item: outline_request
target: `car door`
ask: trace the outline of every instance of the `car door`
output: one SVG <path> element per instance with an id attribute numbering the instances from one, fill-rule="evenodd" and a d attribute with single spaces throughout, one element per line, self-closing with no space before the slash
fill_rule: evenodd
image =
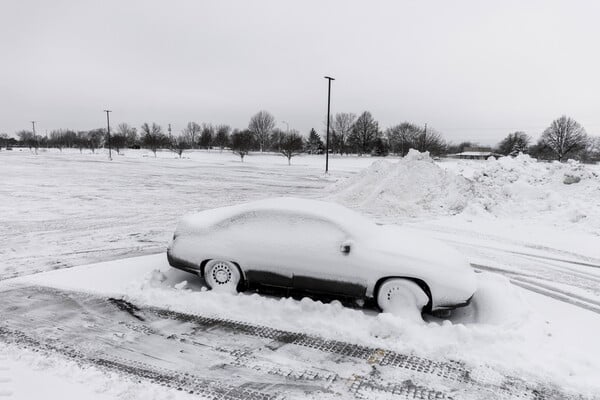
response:
<path id="1" fill-rule="evenodd" d="M 366 281 L 361 265 L 353 252 L 354 242 L 348 233 L 331 221 L 314 217 L 309 217 L 298 215 L 292 225 L 297 232 L 293 239 L 296 244 L 294 252 L 296 259 L 293 264 L 293 288 L 309 292 L 334 294 L 355 297 L 363 297 L 366 289 Z"/>
<path id="2" fill-rule="evenodd" d="M 236 216 L 220 223 L 222 229 L 218 230 L 222 237 L 218 239 L 228 248 L 227 253 L 236 255 L 236 260 L 239 264 L 250 286 L 262 285 L 286 288 L 291 288 L 293 275 L 292 269 L 286 259 L 293 256 L 290 252 L 289 223 L 284 215 L 275 212 L 261 211 L 250 211 Z"/>

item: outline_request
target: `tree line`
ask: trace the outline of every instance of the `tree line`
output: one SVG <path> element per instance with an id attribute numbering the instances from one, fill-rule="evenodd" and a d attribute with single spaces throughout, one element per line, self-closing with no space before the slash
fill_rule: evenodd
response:
<path id="1" fill-rule="evenodd" d="M 242 161 L 250 151 L 272 151 L 284 155 L 290 163 L 293 156 L 301 153 L 320 154 L 326 150 L 323 140 L 315 129 L 311 129 L 307 138 L 294 129 L 284 131 L 278 128 L 273 115 L 263 110 L 253 115 L 245 129 L 232 129 L 229 125 L 191 122 L 178 134 L 166 133 L 161 125 L 154 123 L 143 123 L 139 129 L 122 122 L 108 135 L 105 127 L 87 131 L 53 130 L 46 136 L 34 135 L 32 131 L 24 130 L 17 132 L 18 141 L 10 138 L 5 134 L 0 135 L 0 143 L 24 146 L 36 151 L 40 147 L 89 149 L 94 153 L 98 148 L 110 147 L 118 153 L 125 148 L 147 148 L 155 154 L 159 149 L 169 149 L 181 157 L 187 149 L 228 149 L 239 155 Z M 434 156 L 459 153 L 470 147 L 476 146 L 474 142 L 450 143 L 434 128 L 409 122 L 403 122 L 382 130 L 370 112 L 365 111 L 359 115 L 351 113 L 338 113 L 332 116 L 330 122 L 330 152 L 342 155 L 349 154 L 384 156 L 391 154 L 404 157 L 411 148 L 421 151 L 428 151 Z M 573 158 L 585 161 L 600 161 L 600 138 L 589 136 L 581 125 L 570 117 L 562 116 L 551 123 L 535 144 L 526 132 L 518 131 L 509 134 L 494 148 L 494 152 L 505 155 L 515 155 L 520 152 L 529 153 L 536 158 L 562 160 Z"/>
<path id="2" fill-rule="evenodd" d="M 588 135 L 584 128 L 572 118 L 564 115 L 552 122 L 542 133 L 535 143 L 530 136 L 522 131 L 516 131 L 507 135 L 494 149 L 496 153 L 507 156 L 515 156 L 520 153 L 529 154 L 535 158 L 545 160 L 553 160 L 564 161 L 568 159 L 573 159 L 585 162 L 600 162 L 600 137 Z M 457 145 L 451 145 L 447 148 L 449 153 L 460 153 L 466 148 L 476 146 L 473 142 L 464 142 Z"/>

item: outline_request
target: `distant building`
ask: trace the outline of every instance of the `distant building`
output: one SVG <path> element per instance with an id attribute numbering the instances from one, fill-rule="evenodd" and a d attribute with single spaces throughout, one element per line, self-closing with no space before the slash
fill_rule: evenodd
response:
<path id="1" fill-rule="evenodd" d="M 463 152 L 449 155 L 449 157 L 463 159 L 474 159 L 483 160 L 487 159 L 492 156 L 496 158 L 504 156 L 501 154 L 493 152 L 490 147 L 466 147 Z"/>

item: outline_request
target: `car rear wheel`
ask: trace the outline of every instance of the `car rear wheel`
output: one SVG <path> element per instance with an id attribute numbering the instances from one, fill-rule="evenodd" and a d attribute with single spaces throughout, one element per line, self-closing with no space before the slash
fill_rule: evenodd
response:
<path id="1" fill-rule="evenodd" d="M 235 293 L 240 282 L 241 276 L 240 272 L 236 265 L 228 261 L 218 260 L 211 260 L 207 262 L 204 271 L 204 279 L 211 290 Z"/>
<path id="2" fill-rule="evenodd" d="M 429 300 L 428 295 L 414 282 L 408 279 L 392 278 L 383 282 L 378 291 L 377 296 L 377 302 L 382 311 L 392 313 L 397 315 L 401 314 L 414 316 L 416 311 L 419 317 L 422 310 L 427 304 Z"/>

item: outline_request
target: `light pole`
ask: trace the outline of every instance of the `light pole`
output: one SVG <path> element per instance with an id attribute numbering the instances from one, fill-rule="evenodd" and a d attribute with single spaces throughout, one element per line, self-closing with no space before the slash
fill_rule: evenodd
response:
<path id="1" fill-rule="evenodd" d="M 330 113 L 330 101 L 331 85 L 331 81 L 336 79 L 331 77 L 325 76 L 325 79 L 328 79 L 328 94 L 327 115 L 327 122 L 326 143 L 326 150 L 325 148 L 326 156 L 326 162 L 325 171 L 327 174 L 328 170 L 328 166 L 329 144 L 329 135 Z"/>
<path id="2" fill-rule="evenodd" d="M 110 128 L 109 113 L 113 111 L 109 110 L 104 110 L 105 113 L 106 111 L 107 121 L 107 136 L 108 140 L 109 156 L 109 160 L 112 160 L 111 145 Z"/>

